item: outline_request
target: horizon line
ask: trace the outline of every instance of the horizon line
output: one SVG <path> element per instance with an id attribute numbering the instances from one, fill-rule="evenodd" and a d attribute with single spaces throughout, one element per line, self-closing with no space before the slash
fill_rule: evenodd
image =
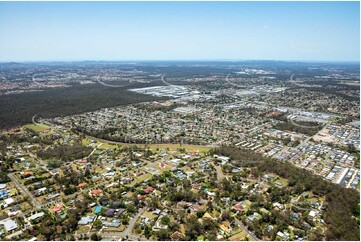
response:
<path id="1" fill-rule="evenodd" d="M 59 60 L 12 60 L 0 61 L 1 64 L 8 63 L 28 63 L 51 62 L 162 62 L 166 61 L 173 62 L 179 61 L 190 62 L 194 61 L 195 62 L 210 62 L 214 61 L 225 62 L 235 62 L 258 61 L 263 61 L 286 62 L 298 62 L 329 63 L 360 63 L 360 60 L 298 60 L 286 59 L 288 60 L 280 59 L 80 59 L 76 60 L 66 59 Z"/>

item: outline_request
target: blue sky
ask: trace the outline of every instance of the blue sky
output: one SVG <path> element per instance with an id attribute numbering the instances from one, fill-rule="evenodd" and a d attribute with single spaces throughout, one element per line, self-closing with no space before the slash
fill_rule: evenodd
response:
<path id="1" fill-rule="evenodd" d="M 334 61 L 360 61 L 360 9 L 359 2 L 0 2 L 0 61 L 86 60 L 204 60 L 209 59 L 252 60 L 311 60 Z"/>

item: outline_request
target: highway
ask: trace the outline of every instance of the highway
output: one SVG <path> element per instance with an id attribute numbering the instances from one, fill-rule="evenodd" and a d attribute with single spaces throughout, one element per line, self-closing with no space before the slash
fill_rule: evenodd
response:
<path id="1" fill-rule="evenodd" d="M 120 87 L 124 87 L 127 85 L 119 85 L 107 84 L 100 80 L 99 76 L 97 76 L 97 82 L 102 85 L 104 86 L 111 87 L 116 87 L 114 88 Z"/>
<path id="2" fill-rule="evenodd" d="M 293 78 L 295 74 L 292 74 L 290 78 L 291 83 L 293 80 Z"/>
<path id="3" fill-rule="evenodd" d="M 174 85 L 173 85 L 164 80 L 164 78 L 166 74 L 165 74 L 161 76 L 161 79 L 163 83 L 169 86 L 176 86 Z"/>

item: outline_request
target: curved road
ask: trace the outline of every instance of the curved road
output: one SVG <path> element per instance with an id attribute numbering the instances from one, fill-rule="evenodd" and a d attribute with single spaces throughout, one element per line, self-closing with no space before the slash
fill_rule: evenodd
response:
<path id="1" fill-rule="evenodd" d="M 146 241 L 148 240 L 144 237 L 136 235 L 132 235 L 131 233 L 134 227 L 136 222 L 141 215 L 142 214 L 146 211 L 147 207 L 140 209 L 136 215 L 129 223 L 127 227 L 123 232 L 119 233 L 102 233 L 100 232 L 96 234 L 99 235 L 105 238 L 111 237 L 115 239 L 120 239 L 124 238 L 127 240 L 131 239 L 133 240 L 137 240 Z M 89 237 L 94 233 L 90 232 L 87 232 L 89 233 L 76 234 L 73 236 L 79 237 L 82 235 L 86 235 Z"/>
<path id="2" fill-rule="evenodd" d="M 295 74 L 292 74 L 290 78 L 291 83 L 293 80 L 293 78 Z"/>
<path id="3" fill-rule="evenodd" d="M 169 86 L 175 86 L 177 85 L 173 85 L 164 80 L 164 78 L 166 74 L 163 74 L 161 77 L 161 81 L 165 84 Z"/>
<path id="4" fill-rule="evenodd" d="M 292 125 L 297 126 L 302 128 L 311 129 L 317 128 L 323 125 L 320 125 L 322 124 L 312 126 L 308 125 L 304 125 L 298 124 L 291 118 L 292 119 L 289 119 L 292 124 Z"/>
<path id="5" fill-rule="evenodd" d="M 120 87 L 124 87 L 128 85 L 119 85 L 107 84 L 100 80 L 99 76 L 97 76 L 97 78 L 96 78 L 98 83 L 104 86 L 111 87 L 119 88 Z"/>
<path id="6" fill-rule="evenodd" d="M 42 86 L 43 84 L 36 81 L 35 80 L 35 76 L 39 74 L 34 74 L 32 77 L 32 82 L 33 82 L 38 85 Z"/>
<path id="7" fill-rule="evenodd" d="M 36 125 L 39 125 L 41 123 L 37 123 L 35 120 L 35 118 L 37 115 L 36 113 L 32 118 L 32 123 Z"/>

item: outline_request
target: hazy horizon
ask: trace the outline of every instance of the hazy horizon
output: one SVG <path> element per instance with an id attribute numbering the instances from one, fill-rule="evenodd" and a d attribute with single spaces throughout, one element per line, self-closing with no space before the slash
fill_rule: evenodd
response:
<path id="1" fill-rule="evenodd" d="M 270 60 L 281 61 L 320 62 L 360 62 L 360 2 L 0 2 L 0 34 L 5 37 L 0 40 L 0 62 L 102 61 L 246 61 L 253 60 L 266 61 Z"/>

